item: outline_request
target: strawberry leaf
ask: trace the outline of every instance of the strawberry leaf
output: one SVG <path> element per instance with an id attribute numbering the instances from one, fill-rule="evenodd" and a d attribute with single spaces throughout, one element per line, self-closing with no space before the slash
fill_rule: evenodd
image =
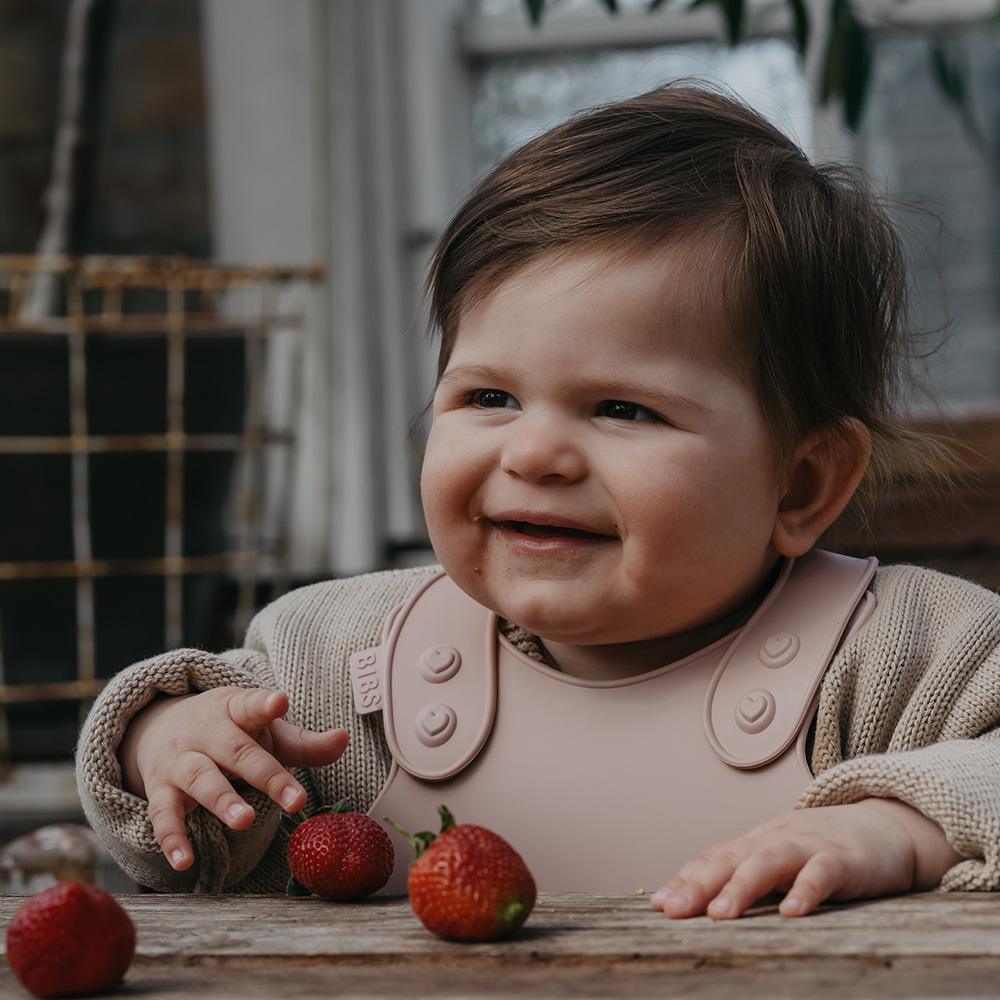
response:
<path id="1" fill-rule="evenodd" d="M 440 805 L 438 810 L 442 823 L 440 833 L 442 834 L 453 828 L 456 825 L 454 817 L 445 805 Z"/>
<path id="2" fill-rule="evenodd" d="M 307 897 L 313 895 L 308 889 L 295 879 L 294 876 L 290 876 L 286 888 L 286 895 L 294 897 Z"/>
<path id="3" fill-rule="evenodd" d="M 294 814 L 283 814 L 280 823 L 281 828 L 289 838 L 298 826 L 308 818 L 304 811 L 300 811 Z"/>
<path id="4" fill-rule="evenodd" d="M 341 799 L 335 803 L 326 805 L 319 808 L 312 815 L 329 814 L 341 814 L 355 811 L 349 799 Z"/>

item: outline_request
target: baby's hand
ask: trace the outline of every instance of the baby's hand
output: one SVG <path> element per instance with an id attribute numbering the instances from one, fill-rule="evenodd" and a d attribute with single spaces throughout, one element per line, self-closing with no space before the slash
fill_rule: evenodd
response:
<path id="1" fill-rule="evenodd" d="M 281 720 L 288 707 L 287 695 L 276 690 L 221 687 L 197 694 L 164 698 L 153 702 L 133 719 L 127 729 L 119 751 L 125 789 L 147 798 L 153 831 L 159 846 L 175 870 L 186 870 L 195 860 L 184 826 L 184 816 L 201 804 L 235 831 L 248 828 L 254 820 L 254 809 L 239 795 L 228 779 L 238 777 L 263 792 L 288 812 L 303 808 L 308 793 L 284 768 L 288 766 L 321 766 L 339 759 L 347 744 L 347 732 L 343 728 L 315 734 Z"/>
<path id="2" fill-rule="evenodd" d="M 697 916 L 703 913 L 716 920 L 738 917 L 760 897 L 774 891 L 787 892 L 778 909 L 784 917 L 806 915 L 826 899 L 844 900 L 907 892 L 922 886 L 915 885 L 917 866 L 915 841 L 902 810 L 912 811 L 923 823 L 931 822 L 902 803 L 881 799 L 868 799 L 852 804 L 796 810 L 766 822 L 739 839 L 716 844 L 681 868 L 676 877 L 651 896 L 653 906 L 672 918 Z"/>

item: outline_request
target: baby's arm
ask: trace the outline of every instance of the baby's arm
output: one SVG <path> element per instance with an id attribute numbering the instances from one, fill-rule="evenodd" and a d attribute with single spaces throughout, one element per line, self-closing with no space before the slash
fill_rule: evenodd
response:
<path id="1" fill-rule="evenodd" d="M 336 764 L 297 766 L 286 760 L 293 773 L 285 776 L 309 793 L 306 810 L 347 797 L 363 812 L 382 790 L 391 762 L 378 717 L 354 713 L 349 673 L 349 654 L 378 644 L 388 612 L 435 572 L 435 567 L 421 567 L 329 581 L 293 590 L 262 610 L 252 621 L 243 647 L 216 654 L 190 649 L 164 653 L 120 672 L 107 683 L 85 722 L 77 748 L 77 785 L 87 818 L 118 864 L 140 884 L 167 892 L 284 892 L 288 877 L 284 835 L 280 828 L 281 810 L 268 793 L 236 778 L 229 782 L 254 815 L 231 825 L 220 820 L 210 806 L 196 805 L 183 818 L 183 831 L 193 850 L 194 864 L 180 871 L 172 868 L 161 850 L 145 796 L 149 782 L 138 776 L 134 753 L 140 729 L 125 737 L 140 713 L 149 708 L 154 719 L 161 703 L 170 704 L 181 697 L 228 688 L 277 690 L 289 698 L 288 720 L 335 741 L 333 730 L 347 728 L 351 739 Z M 234 794 L 215 780 L 219 807 L 235 804 Z M 275 729 L 273 723 L 258 735 L 265 751 Z M 280 701 L 267 706 L 265 713 L 281 710 Z M 180 701 L 181 709 L 197 699 Z"/>
<path id="2" fill-rule="evenodd" d="M 970 582 L 919 568 L 900 566 L 879 570 L 875 584 L 878 608 L 869 623 L 840 650 L 822 684 L 812 761 L 815 778 L 793 812 L 768 822 L 738 840 L 714 846 L 686 865 L 655 899 L 654 905 L 675 916 L 704 912 L 724 917 L 720 902 L 712 902 L 732 876 L 737 879 L 723 894 L 736 896 L 734 908 L 740 912 L 752 903 L 751 892 L 779 890 L 803 898 L 803 909 L 795 912 L 791 899 L 782 902 L 781 913 L 807 912 L 825 898 L 840 899 L 928 889 L 1000 891 L 1000 597 Z M 667 902 L 665 891 L 679 888 L 691 898 L 688 905 Z"/>

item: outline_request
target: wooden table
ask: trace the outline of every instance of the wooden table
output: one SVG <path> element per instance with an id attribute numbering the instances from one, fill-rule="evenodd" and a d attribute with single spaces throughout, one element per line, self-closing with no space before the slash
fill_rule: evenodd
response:
<path id="1" fill-rule="evenodd" d="M 303 997 L 643 997 L 873 997 L 1000 997 L 1000 894 L 927 894 L 829 906 L 806 918 L 783 919 L 773 906 L 761 906 L 737 921 L 716 923 L 704 917 L 674 922 L 651 909 L 647 896 L 543 893 L 521 934 L 509 942 L 477 945 L 451 944 L 429 935 L 412 914 L 405 898 L 333 905 L 314 898 L 140 895 L 119 897 L 138 929 L 138 951 L 118 997 L 298 998 Z M 0 975 L 0 997 L 26 996 L 5 964 Z M 4 928 L 23 898 L 0 897 Z"/>

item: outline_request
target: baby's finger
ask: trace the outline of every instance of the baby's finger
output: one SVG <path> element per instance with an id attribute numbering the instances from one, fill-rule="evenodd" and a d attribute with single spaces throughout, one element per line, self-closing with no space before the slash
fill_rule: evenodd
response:
<path id="1" fill-rule="evenodd" d="M 284 692 L 271 689 L 238 689 L 231 692 L 226 700 L 227 711 L 232 721 L 244 731 L 253 734 L 257 733 L 274 720 L 281 717 L 288 709 L 288 698 Z"/>
<path id="2" fill-rule="evenodd" d="M 226 776 L 242 779 L 265 794 L 283 809 L 292 812 L 302 809 L 307 799 L 307 792 L 288 772 L 281 763 L 261 746 L 254 737 L 236 725 L 225 726 L 213 733 L 207 752 Z M 236 829 L 241 829 L 250 823 L 237 826 L 210 804 L 190 790 L 183 782 L 177 782 L 196 798 Z M 211 790 L 222 792 L 210 773 L 205 776 L 212 781 Z"/>
<path id="3" fill-rule="evenodd" d="M 234 830 L 243 830 L 251 825 L 255 815 L 254 809 L 239 795 L 221 771 L 215 760 L 204 753 L 190 750 L 179 757 L 173 770 L 174 780 L 179 790 L 184 792 Z M 251 738 L 243 734 L 244 738 L 263 756 L 268 757 Z M 233 772 L 242 776 L 241 772 L 234 768 Z"/>
<path id="4" fill-rule="evenodd" d="M 148 801 L 148 812 L 155 838 L 165 856 L 176 871 L 184 871 L 193 863 L 194 854 L 186 834 L 185 822 L 184 795 L 178 788 L 164 783 L 147 789 Z"/>
<path id="5" fill-rule="evenodd" d="M 777 843 L 759 848 L 742 861 L 709 904 L 706 911 L 708 916 L 714 919 L 730 919 L 739 916 L 758 899 L 781 886 L 787 886 L 807 861 L 808 852 L 792 844 Z"/>
<path id="6" fill-rule="evenodd" d="M 347 745 L 349 737 L 347 731 L 341 728 L 320 732 L 313 732 L 279 719 L 270 724 L 270 730 L 273 742 L 273 754 L 284 766 L 317 767 L 332 763 L 341 757 Z"/>
<path id="7" fill-rule="evenodd" d="M 846 870 L 845 863 L 839 855 L 827 851 L 812 855 L 799 872 L 787 894 L 779 905 L 779 912 L 786 917 L 805 916 L 833 894 L 845 882 Z"/>
<path id="8" fill-rule="evenodd" d="M 665 914 L 673 918 L 688 917 L 703 913 L 710 900 L 714 898 L 750 850 L 735 842 L 727 847 L 719 845 L 685 864 L 674 878 L 652 897 L 653 905 L 662 909 Z"/>

